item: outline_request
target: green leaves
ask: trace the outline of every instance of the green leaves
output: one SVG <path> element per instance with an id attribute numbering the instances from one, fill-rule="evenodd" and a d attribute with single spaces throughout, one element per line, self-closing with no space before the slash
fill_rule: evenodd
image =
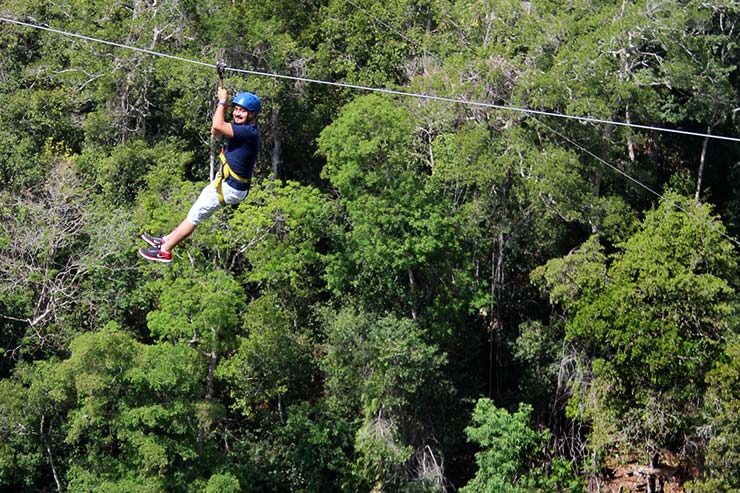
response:
<path id="1" fill-rule="evenodd" d="M 283 299 L 300 298 L 315 299 L 320 296 L 323 288 L 319 278 L 325 262 L 325 245 L 334 227 L 333 223 L 334 209 L 328 198 L 322 195 L 318 189 L 289 181 L 282 184 L 273 182 L 255 186 L 246 200 L 242 203 L 230 222 L 232 230 L 225 234 L 224 239 L 233 249 L 235 245 L 249 263 L 250 267 L 246 275 L 249 282 L 258 283 L 266 289 L 281 292 Z"/>
<path id="2" fill-rule="evenodd" d="M 147 316 L 148 325 L 153 335 L 164 340 L 177 341 L 191 341 L 195 344 L 201 344 L 209 348 L 222 344 L 222 339 L 228 340 L 237 328 L 240 314 L 244 307 L 242 287 L 225 272 L 213 271 L 205 273 L 171 279 L 167 278 L 149 283 L 148 290 L 158 295 L 159 309 L 151 311 Z"/>
<path id="3" fill-rule="evenodd" d="M 478 467 L 475 477 L 461 490 L 462 493 L 481 493 L 493 491 L 511 493 L 549 491 L 577 492 L 582 491 L 583 485 L 573 478 L 572 472 L 566 463 L 556 460 L 557 467 L 551 471 L 547 471 L 543 462 L 542 450 L 550 435 L 548 431 L 536 431 L 530 427 L 531 406 L 520 403 L 517 412 L 510 413 L 504 409 L 495 407 L 491 399 L 478 399 L 473 413 L 472 424 L 465 431 L 469 440 L 479 444 L 481 450 L 475 454 Z"/>
<path id="4" fill-rule="evenodd" d="M 539 267 L 532 272 L 532 279 L 535 284 L 542 284 L 546 287 L 552 304 L 563 304 L 567 309 L 587 297 L 591 293 L 600 291 L 607 281 L 606 257 L 602 246 L 596 236 L 592 236 L 577 249 L 563 258 L 550 260 L 546 266 Z"/>
<path id="5" fill-rule="evenodd" d="M 359 98 L 344 107 L 338 120 L 324 130 L 318 140 L 319 152 L 326 157 L 327 163 L 322 172 L 323 176 L 329 180 L 342 196 L 352 199 L 362 192 L 378 193 L 401 178 L 406 170 L 413 169 L 411 146 L 413 128 L 407 111 L 401 106 L 395 105 L 387 99 L 374 95 Z"/>
<path id="6" fill-rule="evenodd" d="M 14 382 L 3 381 L 2 386 L 14 385 L 13 397 L 23 396 L 23 402 L 4 404 L 2 431 L 11 444 L 19 438 L 24 445 L 12 454 L 3 452 L 3 482 L 10 485 L 19 480 L 18 473 L 27 470 L 29 485 L 50 460 L 58 468 L 53 472 L 68 481 L 70 492 L 113 487 L 124 488 L 147 484 L 152 488 L 161 488 L 176 471 L 176 464 L 196 458 L 192 396 L 202 385 L 203 369 L 194 350 L 185 346 L 144 346 L 112 324 L 98 332 L 79 336 L 71 344 L 71 356 L 62 362 L 39 362 L 17 369 Z M 17 433 L 23 430 L 38 430 L 39 434 L 31 441 Z M 28 453 L 37 449 L 35 460 Z M 62 456 L 68 457 L 69 461 L 59 461 Z"/>
<path id="7" fill-rule="evenodd" d="M 362 405 L 366 416 L 371 416 L 383 409 L 391 413 L 400 412 L 409 407 L 415 406 L 417 393 L 429 391 L 425 384 L 433 384 L 438 370 L 445 364 L 445 358 L 437 349 L 425 342 L 419 329 L 411 320 L 400 320 L 390 316 L 377 318 L 347 307 L 330 318 L 327 352 L 321 364 L 328 377 L 327 385 L 331 392 L 339 401 L 353 406 Z M 443 387 L 445 383 L 439 381 L 436 385 Z"/>
<path id="8" fill-rule="evenodd" d="M 447 360 L 434 346 L 427 343 L 418 327 L 410 320 L 397 319 L 392 316 L 377 317 L 348 307 L 328 317 L 328 339 L 321 365 L 326 375 L 326 387 L 329 394 L 329 401 L 339 412 L 348 413 L 360 422 L 354 440 L 357 455 L 356 472 L 366 484 L 396 488 L 412 480 L 424 482 L 427 478 L 414 477 L 414 468 L 430 438 L 424 427 L 430 418 L 427 413 L 436 399 L 443 399 L 450 394 L 449 384 L 441 374 Z"/>
<path id="9" fill-rule="evenodd" d="M 593 238 L 565 259 L 552 261 L 535 275 L 544 275 L 552 299 L 564 305 L 567 318 L 566 337 L 577 342 L 592 360 L 594 381 L 590 384 L 575 382 L 577 400 L 588 419 L 601 420 L 594 415 L 604 412 L 613 419 L 617 429 L 626 429 L 650 443 L 663 444 L 676 437 L 698 411 L 693 399 L 705 390 L 704 377 L 720 353 L 723 342 L 729 333 L 735 295 L 733 273 L 735 265 L 731 246 L 721 237 L 722 227 L 711 219 L 708 209 L 676 196 L 669 196 L 658 209 L 647 214 L 641 229 L 621 245 L 621 250 L 607 261 L 597 241 Z M 604 431 L 597 428 L 593 434 L 598 435 Z"/>
<path id="10" fill-rule="evenodd" d="M 703 493 L 711 491 L 728 492 L 740 487 L 736 472 L 740 463 L 740 437 L 738 437 L 738 419 L 740 407 L 740 347 L 736 333 L 728 342 L 724 355 L 707 376 L 709 387 L 705 404 L 705 410 L 711 430 L 708 437 L 705 474 L 691 484 L 692 490 Z"/>
<path id="11" fill-rule="evenodd" d="M 207 493 L 238 493 L 242 490 L 239 481 L 232 475 L 227 473 L 225 474 L 215 474 L 209 478 L 205 491 Z"/>
<path id="12" fill-rule="evenodd" d="M 738 266 L 728 237 L 736 236 L 736 149 L 731 144 L 595 123 L 577 123 L 494 108 L 509 106 L 736 135 L 738 7 L 731 1 L 559 1 L 477 0 L 177 1 L 5 0 L 5 15 L 193 60 L 225 60 L 230 67 L 296 77 L 289 80 L 227 72 L 229 94 L 246 89 L 263 96 L 262 147 L 249 197 L 238 207 L 220 211 L 177 249 L 172 266 L 146 264 L 136 256 L 141 231 L 162 235 L 178 225 L 205 184 L 216 73 L 209 67 L 12 25 L 0 29 L 0 340 L 5 356 L 0 367 L 0 489 L 31 491 L 367 491 L 580 491 L 569 461 L 616 447 L 685 450 L 684 436 L 698 444 L 711 471 L 695 487 L 721 491 L 735 467 L 734 372 Z M 307 82 L 306 78 L 358 83 L 486 103 L 491 107 L 418 98 L 372 94 Z M 480 446 L 478 475 L 464 488 L 473 457 L 464 440 L 464 408 L 485 394 L 497 402 L 479 400 L 468 434 Z M 624 172 L 667 198 L 660 204 L 618 172 Z M 713 209 L 665 192 L 669 187 L 707 199 Z M 519 401 L 534 403 L 511 414 L 495 405 Z M 554 446 L 576 440 L 568 458 L 557 458 Z M 706 184 L 694 181 L 700 163 Z M 589 428 L 587 439 L 568 432 Z M 552 444 L 542 425 L 553 425 Z"/>
<path id="13" fill-rule="evenodd" d="M 346 106 L 338 120 L 323 131 L 319 141 L 319 151 L 327 157 L 324 175 L 338 192 L 338 207 L 346 214 L 340 230 L 336 230 L 338 247 L 329 259 L 326 278 L 330 289 L 335 293 L 359 294 L 368 308 L 398 305 L 398 309 L 415 317 L 420 315 L 420 300 L 427 298 L 439 287 L 438 276 L 447 274 L 446 253 L 457 251 L 454 222 L 448 215 L 447 203 L 439 198 L 414 147 L 416 140 L 410 116 L 407 110 L 377 96 L 366 96 Z"/>
<path id="14" fill-rule="evenodd" d="M 252 302 L 245 313 L 244 334 L 238 338 L 238 345 L 233 355 L 221 364 L 217 375 L 227 383 L 234 407 L 247 416 L 255 414 L 257 409 L 267 409 L 283 418 L 284 406 L 302 397 L 308 400 L 315 389 L 315 362 L 312 357 L 313 345 L 306 333 L 295 331 L 289 313 L 280 304 L 279 298 L 274 295 L 266 295 Z"/>

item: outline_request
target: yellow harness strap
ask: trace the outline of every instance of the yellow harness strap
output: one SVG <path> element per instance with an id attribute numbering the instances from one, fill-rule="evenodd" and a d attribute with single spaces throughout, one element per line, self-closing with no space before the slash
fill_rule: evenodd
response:
<path id="1" fill-rule="evenodd" d="M 231 177 L 242 183 L 248 183 L 250 182 L 249 178 L 244 178 L 233 172 L 228 163 L 222 148 L 219 157 L 222 164 L 221 170 L 217 175 L 214 181 L 214 185 L 217 191 L 219 202 L 222 206 L 226 206 L 222 190 L 222 182 Z"/>

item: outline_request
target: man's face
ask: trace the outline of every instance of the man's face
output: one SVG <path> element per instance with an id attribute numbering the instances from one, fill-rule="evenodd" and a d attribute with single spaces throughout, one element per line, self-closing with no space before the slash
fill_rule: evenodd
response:
<path id="1" fill-rule="evenodd" d="M 243 124 L 248 120 L 249 116 L 249 111 L 242 107 L 238 105 L 234 105 L 232 111 L 232 116 L 235 123 L 239 124 Z"/>

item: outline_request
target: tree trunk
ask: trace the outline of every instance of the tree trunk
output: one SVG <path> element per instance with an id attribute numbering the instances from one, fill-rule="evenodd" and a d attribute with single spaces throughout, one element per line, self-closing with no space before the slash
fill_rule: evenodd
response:
<path id="1" fill-rule="evenodd" d="M 214 389 L 215 371 L 218 360 L 218 352 L 217 348 L 219 331 L 212 328 L 214 340 L 212 351 L 209 353 L 204 353 L 208 358 L 208 370 L 206 382 L 205 399 L 208 402 L 213 401 Z M 199 453 L 202 452 L 202 449 L 205 438 L 205 432 L 204 425 L 201 424 L 198 429 L 197 446 Z"/>
<path id="2" fill-rule="evenodd" d="M 411 315 L 413 320 L 417 319 L 416 293 L 416 288 L 415 277 L 411 268 L 407 270 L 408 275 L 409 283 L 411 298 Z"/>
<path id="3" fill-rule="evenodd" d="M 279 115 L 280 108 L 278 104 L 273 106 L 270 117 L 273 142 L 272 156 L 272 180 L 279 179 L 282 167 L 282 132 Z"/>
<path id="4" fill-rule="evenodd" d="M 633 141 L 632 137 L 629 133 L 627 137 L 628 154 L 631 162 L 635 162 L 636 158 L 635 145 Z M 630 114 L 629 105 L 627 104 L 625 108 L 626 122 L 631 125 L 631 118 Z"/>
<path id="5" fill-rule="evenodd" d="M 592 179 L 592 190 L 594 197 L 598 198 L 600 195 L 600 188 L 603 178 L 603 168 L 601 167 L 596 170 L 596 171 Z M 598 225 L 592 220 L 590 220 L 591 231 L 592 235 L 598 233 Z"/>
<path id="6" fill-rule="evenodd" d="M 283 404 L 282 399 L 282 395 L 280 391 L 278 391 L 277 394 L 278 414 L 279 414 L 280 422 L 283 423 L 285 422 Z"/>
<path id="7" fill-rule="evenodd" d="M 656 486 L 656 474 L 649 474 L 647 480 L 647 493 L 657 493 Z M 651 457 L 649 466 L 651 471 L 653 471 L 657 468 L 658 464 L 658 454 L 652 454 Z"/>
<path id="8" fill-rule="evenodd" d="M 44 431 L 44 424 L 45 416 L 42 415 L 40 426 L 40 433 L 43 439 L 44 444 L 46 449 L 49 460 L 50 465 L 57 489 L 57 492 L 61 493 L 62 491 L 61 483 L 58 476 L 53 459 L 51 448 L 49 443 L 47 434 Z M 49 431 L 52 429 L 49 427 Z"/>
<path id="9" fill-rule="evenodd" d="M 499 231 L 499 248 L 496 269 L 495 281 L 496 289 L 495 297 L 496 307 L 496 362 L 496 387 L 500 390 L 502 376 L 500 371 L 503 366 L 501 349 L 503 338 L 503 312 L 502 308 L 503 304 L 504 270 L 505 238 L 503 231 Z"/>
<path id="10" fill-rule="evenodd" d="M 492 253 L 491 260 L 491 302 L 492 304 L 490 313 L 493 318 L 489 326 L 490 337 L 489 342 L 489 398 L 499 391 L 501 378 L 501 345 L 503 329 L 502 321 L 503 315 L 502 308 L 502 293 L 504 281 L 504 270 L 505 236 L 502 229 L 498 235 L 498 250 Z"/>
<path id="11" fill-rule="evenodd" d="M 705 137 L 703 141 L 699 167 L 697 178 L 697 184 L 695 196 L 695 201 L 698 203 L 700 199 L 700 195 L 702 186 L 702 181 L 705 164 L 706 157 L 709 137 Z M 708 127 L 707 134 L 711 134 L 712 127 Z"/>
<path id="12" fill-rule="evenodd" d="M 209 354 L 209 365 L 206 386 L 206 390 L 205 399 L 209 401 L 212 400 L 214 391 L 214 386 L 215 370 L 218 356 L 215 350 Z"/>

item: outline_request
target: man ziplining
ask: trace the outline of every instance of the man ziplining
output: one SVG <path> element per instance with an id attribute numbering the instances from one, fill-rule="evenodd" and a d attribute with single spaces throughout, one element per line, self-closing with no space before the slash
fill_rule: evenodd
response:
<path id="1" fill-rule="evenodd" d="M 261 109 L 260 97 L 248 92 L 242 92 L 235 95 L 231 103 L 233 123 L 226 122 L 225 117 L 228 95 L 226 88 L 219 87 L 217 92 L 218 104 L 212 118 L 211 135 L 227 137 L 228 143 L 219 155 L 222 165 L 221 170 L 213 181 L 205 187 L 183 221 L 170 233 L 161 237 L 153 236 L 145 233 L 141 236 L 151 247 L 139 249 L 139 253 L 147 260 L 165 263 L 172 262 L 172 249 L 193 233 L 198 225 L 209 217 L 222 206 L 239 204 L 247 196 L 253 171 L 260 145 L 260 134 L 256 122 L 257 116 Z"/>

